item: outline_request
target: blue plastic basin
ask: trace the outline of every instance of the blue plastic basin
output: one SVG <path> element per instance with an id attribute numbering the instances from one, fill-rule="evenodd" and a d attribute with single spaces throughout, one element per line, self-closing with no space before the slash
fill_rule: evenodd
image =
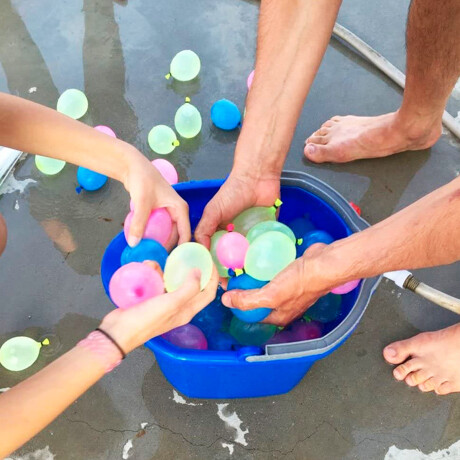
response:
<path id="1" fill-rule="evenodd" d="M 324 336 L 314 340 L 284 344 L 269 345 L 263 350 L 257 347 L 248 347 L 229 352 L 182 349 L 171 344 L 159 337 L 151 339 L 145 344 L 155 355 L 160 368 L 167 379 L 177 390 L 191 398 L 242 398 L 267 396 L 286 393 L 296 386 L 314 363 L 337 349 L 351 334 L 359 322 L 381 278 L 364 279 L 356 289 L 343 297 L 342 312 L 339 318 L 329 325 Z M 282 205 L 279 220 L 286 223 L 307 213 L 315 226 L 326 231 L 336 239 L 343 238 L 354 232 L 364 229 L 369 225 L 358 216 L 348 203 L 340 194 L 323 182 L 307 174 L 287 171 L 283 173 L 281 184 Z M 175 189 L 189 204 L 192 229 L 196 226 L 208 201 L 213 197 L 224 180 L 209 180 L 176 184 Z M 120 266 L 120 256 L 127 244 L 122 231 L 108 246 L 102 259 L 101 272 L 102 281 L 107 294 L 110 278 Z"/>

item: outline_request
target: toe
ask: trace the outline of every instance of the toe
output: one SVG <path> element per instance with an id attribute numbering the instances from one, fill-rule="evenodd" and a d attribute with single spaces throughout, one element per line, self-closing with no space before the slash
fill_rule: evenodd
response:
<path id="1" fill-rule="evenodd" d="M 328 140 L 328 138 L 324 136 L 320 135 L 313 135 L 313 136 L 309 138 L 309 144 L 318 144 L 323 145 L 327 144 Z"/>
<path id="2" fill-rule="evenodd" d="M 391 344 L 384 348 L 383 353 L 385 360 L 391 364 L 398 364 L 403 362 L 407 360 L 411 355 L 413 351 L 413 343 L 412 339 L 395 342 Z"/>
<path id="3" fill-rule="evenodd" d="M 396 367 L 393 371 L 394 377 L 398 380 L 404 380 L 409 374 L 417 371 L 421 369 L 422 365 L 421 361 L 417 359 L 411 359 Z"/>
<path id="4" fill-rule="evenodd" d="M 410 386 L 416 386 L 426 381 L 430 378 L 432 377 L 432 373 L 425 369 L 420 369 L 420 370 L 410 373 L 405 379 L 406 384 Z M 410 360 L 413 361 L 415 360 Z"/>
<path id="5" fill-rule="evenodd" d="M 453 385 L 449 382 L 444 382 L 436 388 L 435 389 L 436 394 L 441 395 L 445 395 L 453 392 L 454 390 Z"/>
<path id="6" fill-rule="evenodd" d="M 336 122 L 337 121 L 329 120 L 324 123 L 323 122 L 322 128 L 329 128 L 333 126 Z"/>
<path id="7" fill-rule="evenodd" d="M 427 392 L 432 391 L 435 389 L 436 383 L 434 378 L 429 378 L 429 379 L 422 383 L 418 385 L 419 390 L 423 392 Z"/>
<path id="8" fill-rule="evenodd" d="M 309 143 L 305 146 L 304 153 L 308 160 L 316 163 L 320 163 L 328 161 L 328 153 L 329 151 L 328 146 L 319 144 Z"/>

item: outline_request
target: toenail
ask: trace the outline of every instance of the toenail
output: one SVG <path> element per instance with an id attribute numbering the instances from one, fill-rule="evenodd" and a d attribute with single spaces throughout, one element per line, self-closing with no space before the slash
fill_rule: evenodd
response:
<path id="1" fill-rule="evenodd" d="M 385 348 L 385 353 L 390 357 L 395 357 L 396 355 L 397 354 L 395 349 L 390 347 L 386 347 L 388 348 Z"/>
<path id="2" fill-rule="evenodd" d="M 309 144 L 306 146 L 307 152 L 309 155 L 313 155 L 314 154 L 316 150 L 316 146 L 312 144 Z"/>

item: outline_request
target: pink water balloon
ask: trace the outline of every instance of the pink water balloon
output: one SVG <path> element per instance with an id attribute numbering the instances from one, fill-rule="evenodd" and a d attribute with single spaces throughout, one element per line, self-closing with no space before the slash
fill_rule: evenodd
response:
<path id="1" fill-rule="evenodd" d="M 301 320 L 296 321 L 274 336 L 266 344 L 278 344 L 294 342 L 308 340 L 313 340 L 321 337 L 322 333 L 322 327 L 320 323 L 313 321 L 309 322 L 305 322 Z"/>
<path id="2" fill-rule="evenodd" d="M 348 293 L 354 289 L 359 285 L 360 281 L 361 280 L 354 280 L 346 283 L 331 290 L 332 293 L 340 295 Z"/>
<path id="3" fill-rule="evenodd" d="M 208 344 L 205 336 L 201 330 L 197 327 L 191 324 L 187 324 L 176 328 L 164 334 L 162 334 L 162 338 L 175 345 L 183 348 L 204 350 L 208 349 Z"/>
<path id="4" fill-rule="evenodd" d="M 102 125 L 99 125 L 93 128 L 103 133 L 115 138 L 117 137 L 115 133 L 110 127 Z"/>
<path id="5" fill-rule="evenodd" d="M 172 231 L 172 220 L 168 211 L 164 208 L 159 208 L 152 211 L 147 222 L 143 237 L 145 239 L 153 239 L 159 242 L 160 244 L 165 245 L 169 239 Z M 131 211 L 127 216 L 124 223 L 124 233 L 127 241 L 133 216 L 135 212 Z"/>
<path id="6" fill-rule="evenodd" d="M 112 277 L 109 284 L 109 290 L 110 296 L 114 304 L 123 309 L 128 308 L 163 293 L 164 291 L 164 285 L 162 277 L 155 269 L 144 263 L 132 262 L 119 268 Z"/>
<path id="7" fill-rule="evenodd" d="M 247 86 L 248 90 L 250 89 L 254 78 L 254 72 L 256 71 L 252 70 L 247 79 Z"/>
<path id="8" fill-rule="evenodd" d="M 173 164 L 168 161 L 164 159 L 157 159 L 152 161 L 152 163 L 158 170 L 165 180 L 171 185 L 178 184 L 178 174 Z"/>
<path id="9" fill-rule="evenodd" d="M 249 242 L 245 236 L 237 232 L 229 231 L 229 232 L 221 236 L 216 246 L 216 254 L 219 261 L 224 267 L 234 269 L 242 269 L 244 266 L 245 257 L 249 247 Z"/>

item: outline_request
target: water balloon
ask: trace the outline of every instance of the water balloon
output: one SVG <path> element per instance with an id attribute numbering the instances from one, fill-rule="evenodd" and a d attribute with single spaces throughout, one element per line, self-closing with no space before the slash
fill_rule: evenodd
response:
<path id="1" fill-rule="evenodd" d="M 324 231 L 320 230 L 313 230 L 308 232 L 298 241 L 297 252 L 297 257 L 302 256 L 307 249 L 314 244 L 318 243 L 331 244 L 334 240 L 331 235 Z"/>
<path id="2" fill-rule="evenodd" d="M 323 323 L 334 321 L 340 314 L 342 301 L 341 296 L 330 293 L 320 298 L 305 312 L 304 317 L 305 319 L 309 319 Z"/>
<path id="3" fill-rule="evenodd" d="M 228 269 L 222 265 L 219 261 L 217 257 L 216 250 L 217 245 L 221 237 L 227 233 L 225 230 L 219 230 L 211 237 L 210 250 L 213 260 L 214 264 L 215 264 L 218 271 L 220 277 L 228 278 L 228 273 Z"/>
<path id="4" fill-rule="evenodd" d="M 199 74 L 201 66 L 200 58 L 196 53 L 190 50 L 182 50 L 174 56 L 171 62 L 170 67 L 170 74 L 166 75 L 166 78 L 169 79 L 171 75 L 177 80 L 182 81 L 189 81 L 195 78 Z"/>
<path id="5" fill-rule="evenodd" d="M 247 85 L 248 91 L 251 87 L 253 82 L 254 76 L 254 72 L 256 71 L 252 70 L 250 74 L 248 76 L 247 81 Z"/>
<path id="6" fill-rule="evenodd" d="M 0 363 L 7 369 L 11 371 L 21 371 L 26 369 L 32 365 L 37 359 L 42 345 L 49 345 L 49 340 L 47 339 L 41 343 L 34 340 L 28 337 L 18 336 L 19 337 L 14 337 L 4 342 L 0 349 Z"/>
<path id="7" fill-rule="evenodd" d="M 200 113 L 196 107 L 190 103 L 188 98 L 186 98 L 186 103 L 179 107 L 175 115 L 174 121 L 176 130 L 182 137 L 187 138 L 192 138 L 196 136 L 201 130 L 202 126 L 202 118 Z"/>
<path id="8" fill-rule="evenodd" d="M 246 254 L 245 263 L 244 267 L 247 274 L 258 280 L 265 281 L 269 281 L 296 259 L 296 248 L 293 242 L 284 234 L 280 232 L 269 231 L 261 235 L 251 243 Z"/>
<path id="9" fill-rule="evenodd" d="M 82 188 L 88 191 L 95 191 L 103 187 L 108 180 L 107 176 L 96 172 L 86 168 L 80 166 L 77 171 L 77 179 L 80 186 L 76 188 L 77 193 L 80 193 Z"/>
<path id="10" fill-rule="evenodd" d="M 171 128 L 165 125 L 158 125 L 153 127 L 149 133 L 148 138 L 148 143 L 152 150 L 159 154 L 163 154 L 163 155 L 171 153 L 175 148 L 176 146 L 180 145 L 175 133 Z"/>
<path id="11" fill-rule="evenodd" d="M 291 241 L 295 244 L 297 240 L 292 230 L 286 225 L 280 222 L 276 221 L 264 221 L 257 224 L 248 232 L 247 237 L 248 241 L 251 243 L 259 236 L 264 233 L 268 231 L 277 231 L 283 233 L 290 238 Z"/>
<path id="12" fill-rule="evenodd" d="M 245 236 L 246 236 L 250 229 L 260 222 L 265 221 L 272 221 L 276 220 L 276 206 L 270 207 L 253 207 L 245 210 L 236 217 L 234 218 L 233 223 L 234 227 L 234 231 L 238 232 Z"/>
<path id="13" fill-rule="evenodd" d="M 164 208 L 157 208 L 151 212 L 144 231 L 143 238 L 155 240 L 159 242 L 160 244 L 165 245 L 171 236 L 172 228 L 172 220 L 168 211 Z M 124 223 L 124 233 L 127 241 L 133 216 L 135 211 L 131 211 L 127 216 Z"/>
<path id="14" fill-rule="evenodd" d="M 66 89 L 60 96 L 57 102 L 57 111 L 66 115 L 72 118 L 77 119 L 81 118 L 87 112 L 88 108 L 88 101 L 86 95 L 82 91 L 75 89 Z"/>
<path id="15" fill-rule="evenodd" d="M 241 234 L 237 232 L 231 231 L 220 237 L 216 247 L 216 254 L 219 261 L 224 267 L 235 269 L 242 269 L 244 265 L 245 256 L 249 247 L 249 241 Z"/>
<path id="16" fill-rule="evenodd" d="M 306 322 L 302 320 L 298 320 L 293 323 L 278 333 L 269 340 L 268 339 L 267 345 L 272 344 L 279 344 L 295 342 L 320 338 L 322 334 L 322 328 L 320 324 L 316 322 Z"/>
<path id="17" fill-rule="evenodd" d="M 197 313 L 191 321 L 190 323 L 200 328 L 208 337 L 211 332 L 219 331 L 225 328 L 230 321 L 232 316 L 230 309 L 224 306 L 221 301 L 221 297 L 224 291 L 220 288 L 219 288 L 215 299 L 207 306 L 204 309 Z"/>
<path id="18" fill-rule="evenodd" d="M 98 125 L 93 128 L 101 132 L 110 136 L 111 137 L 115 138 L 117 137 L 115 133 L 110 127 L 102 125 Z"/>
<path id="19" fill-rule="evenodd" d="M 167 292 L 172 292 L 179 288 L 185 281 L 189 273 L 192 269 L 197 268 L 201 271 L 201 281 L 200 285 L 202 290 L 206 287 L 212 276 L 213 264 L 210 252 L 201 244 L 193 242 L 189 242 L 180 245 L 171 252 L 166 262 L 164 273 L 164 279 Z"/>
<path id="20" fill-rule="evenodd" d="M 202 331 L 197 327 L 191 324 L 187 324 L 176 328 L 166 333 L 162 334 L 162 338 L 163 338 L 174 345 L 182 348 L 204 350 L 208 349 L 208 346 L 206 338 Z"/>
<path id="21" fill-rule="evenodd" d="M 178 183 L 178 175 L 177 171 L 172 163 L 167 160 L 163 159 L 157 159 L 152 161 L 152 163 L 160 173 L 163 177 L 170 185 L 174 185 Z"/>
<path id="22" fill-rule="evenodd" d="M 241 345 L 250 346 L 260 346 L 267 342 L 275 333 L 277 329 L 275 325 L 260 323 L 245 323 L 235 316 L 234 316 L 231 322 L 229 332 Z"/>
<path id="23" fill-rule="evenodd" d="M 303 215 L 305 216 L 291 220 L 287 225 L 293 232 L 298 239 L 303 237 L 307 233 L 315 229 L 315 227 L 312 223 L 310 219 L 308 214 Z"/>
<path id="24" fill-rule="evenodd" d="M 215 102 L 211 109 L 211 119 L 215 126 L 223 130 L 232 130 L 238 127 L 241 123 L 241 114 L 237 106 L 232 102 L 226 99 L 222 99 Z"/>
<path id="25" fill-rule="evenodd" d="M 215 331 L 207 336 L 208 347 L 210 350 L 223 351 L 231 351 L 239 345 L 236 339 L 228 333 L 220 331 Z"/>
<path id="26" fill-rule="evenodd" d="M 353 280 L 346 283 L 331 290 L 331 293 L 341 295 L 346 294 L 350 292 L 356 288 L 359 285 L 360 281 L 359 279 L 357 280 Z"/>
<path id="27" fill-rule="evenodd" d="M 46 175 L 54 175 L 59 173 L 63 169 L 66 164 L 66 162 L 62 160 L 55 159 L 37 155 L 35 157 L 35 165 L 39 171 Z"/>
<path id="28" fill-rule="evenodd" d="M 127 246 L 123 251 L 121 255 L 121 264 L 125 265 L 131 262 L 156 261 L 163 271 L 164 269 L 168 255 L 167 251 L 160 243 L 153 239 L 142 239 L 137 246 L 133 247 Z"/>
<path id="29" fill-rule="evenodd" d="M 109 284 L 109 290 L 110 296 L 114 304 L 120 308 L 128 308 L 163 293 L 164 291 L 164 284 L 161 275 L 153 268 L 147 264 L 136 262 L 132 262 L 119 268 L 113 275 Z"/>
<path id="30" fill-rule="evenodd" d="M 268 281 L 260 281 L 253 278 L 247 274 L 243 274 L 229 279 L 227 290 L 240 289 L 245 290 L 258 289 L 266 285 Z M 267 317 L 271 313 L 272 309 L 263 307 L 245 311 L 234 308 L 230 309 L 232 313 L 242 321 L 249 323 L 253 323 L 261 321 Z"/>

